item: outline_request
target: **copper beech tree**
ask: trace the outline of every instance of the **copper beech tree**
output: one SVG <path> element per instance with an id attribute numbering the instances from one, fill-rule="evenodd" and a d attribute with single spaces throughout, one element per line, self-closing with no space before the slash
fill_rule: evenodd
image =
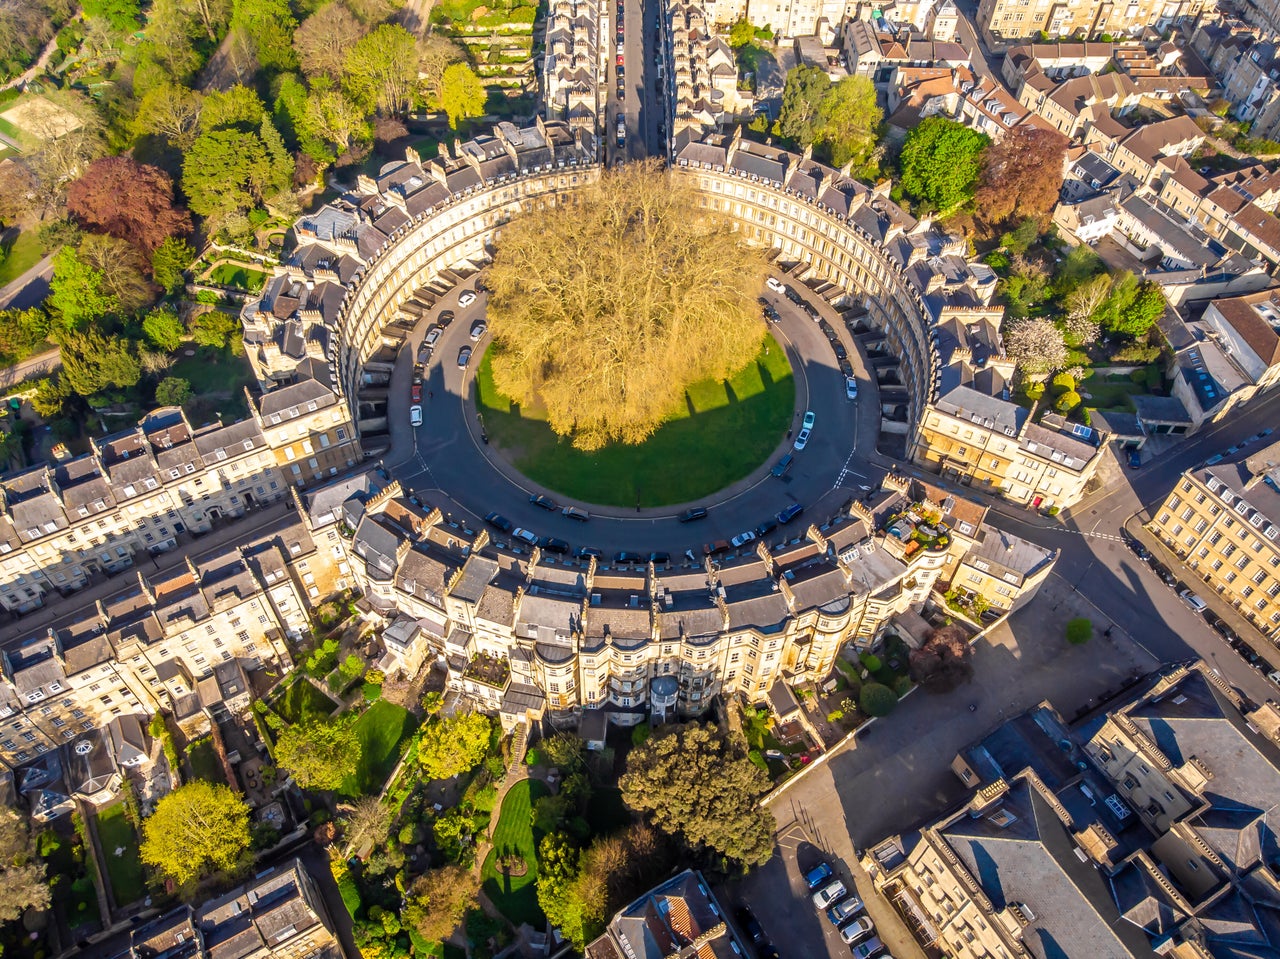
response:
<path id="1" fill-rule="evenodd" d="M 652 163 L 628 165 L 608 173 L 567 202 L 523 214 L 504 227 L 489 278 L 489 315 L 495 343 L 492 365 L 496 388 L 528 409 L 544 409 L 551 428 L 581 449 L 594 450 L 613 442 L 638 443 L 648 438 L 684 399 L 686 387 L 702 379 L 726 379 L 756 356 L 766 331 L 756 302 L 766 271 L 761 254 L 744 246 L 728 218 L 703 209 L 690 187 Z"/>

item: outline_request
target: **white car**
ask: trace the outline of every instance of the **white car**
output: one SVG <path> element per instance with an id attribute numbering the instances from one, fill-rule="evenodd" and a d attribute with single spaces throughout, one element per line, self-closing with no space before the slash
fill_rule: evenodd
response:
<path id="1" fill-rule="evenodd" d="M 868 917 L 862 916 L 840 929 L 841 939 L 847 944 L 851 945 L 860 941 L 873 933 L 874 927 L 872 920 Z"/>
<path id="2" fill-rule="evenodd" d="M 474 292 L 469 290 L 461 294 L 458 301 L 460 307 L 467 307 L 476 301 L 478 295 Z"/>
<path id="3" fill-rule="evenodd" d="M 625 43 L 618 43 L 616 52 L 618 56 L 624 56 L 625 52 Z"/>
<path id="4" fill-rule="evenodd" d="M 414 405 L 410 407 L 409 412 L 411 426 L 418 427 L 422 425 L 423 421 L 423 410 L 421 405 Z"/>
<path id="5" fill-rule="evenodd" d="M 812 900 L 816 908 L 824 910 L 844 897 L 847 891 L 845 886 L 841 880 L 835 879 L 813 894 Z"/>
<path id="6" fill-rule="evenodd" d="M 807 431 L 812 429 L 815 423 L 816 417 L 814 412 L 810 410 L 805 412 L 802 424 L 802 429 Z"/>
<path id="7" fill-rule="evenodd" d="M 793 449 L 797 451 L 804 450 L 811 435 L 811 429 L 805 428 L 800 431 L 793 444 Z"/>
<path id="8" fill-rule="evenodd" d="M 857 383 L 855 378 L 850 376 L 846 378 L 846 395 L 849 400 L 856 400 L 858 393 Z"/>
<path id="9" fill-rule="evenodd" d="M 766 279 L 766 286 L 775 293 L 779 294 L 783 294 L 785 289 L 784 284 L 774 277 L 771 276 Z"/>
<path id="10" fill-rule="evenodd" d="M 530 531 L 524 528 L 516 527 L 511 534 L 513 538 L 521 540 L 531 546 L 537 545 L 538 541 L 537 535 Z"/>
<path id="11" fill-rule="evenodd" d="M 755 532 L 749 530 L 735 536 L 730 540 L 732 547 L 740 547 L 752 541 L 756 538 Z"/>
<path id="12" fill-rule="evenodd" d="M 1189 589 L 1184 589 L 1177 594 L 1187 605 L 1197 612 L 1204 612 L 1207 608 L 1207 603 Z"/>

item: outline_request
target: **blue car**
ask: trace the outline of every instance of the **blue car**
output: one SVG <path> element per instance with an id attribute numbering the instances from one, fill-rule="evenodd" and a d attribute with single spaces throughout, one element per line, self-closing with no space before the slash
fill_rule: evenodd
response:
<path id="1" fill-rule="evenodd" d="M 797 517 L 803 511 L 803 507 L 798 503 L 793 503 L 775 515 L 775 518 L 780 525 L 785 525 Z"/>
<path id="2" fill-rule="evenodd" d="M 815 889 L 822 885 L 833 876 L 833 872 L 830 866 L 825 862 L 819 864 L 804 875 L 807 886 L 811 890 Z"/>

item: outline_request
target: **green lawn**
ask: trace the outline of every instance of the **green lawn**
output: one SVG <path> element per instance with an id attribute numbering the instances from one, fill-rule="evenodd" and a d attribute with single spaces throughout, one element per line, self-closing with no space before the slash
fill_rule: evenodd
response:
<path id="1" fill-rule="evenodd" d="M 525 779 L 513 785 L 505 796 L 493 838 L 493 848 L 483 865 L 482 878 L 485 893 L 498 909 L 515 925 L 526 922 L 536 927 L 545 921 L 536 896 L 537 864 L 536 852 L 538 838 L 532 830 L 531 809 L 533 802 L 550 792 L 545 784 L 538 780 Z M 528 867 L 525 876 L 511 877 L 503 876 L 497 864 L 500 856 L 513 853 L 522 857 Z"/>
<path id="2" fill-rule="evenodd" d="M 211 739 L 204 739 L 188 751 L 188 759 L 193 775 L 197 778 L 211 783 L 225 785 L 225 777 Z"/>
<path id="3" fill-rule="evenodd" d="M 255 292 L 261 289 L 266 279 L 266 273 L 245 266 L 228 263 L 223 263 L 214 268 L 210 273 L 208 278 L 210 283 Z"/>
<path id="4" fill-rule="evenodd" d="M 1126 377 L 1116 380 L 1104 379 L 1096 376 L 1085 380 L 1076 389 L 1084 397 L 1084 406 L 1099 409 L 1116 409 L 1130 411 L 1134 408 L 1131 401 L 1132 396 L 1148 393 L 1147 387 L 1135 384 Z"/>
<path id="5" fill-rule="evenodd" d="M 0 286 L 4 286 L 21 275 L 41 260 L 42 252 L 35 230 L 20 231 L 13 239 L 4 242 L 5 259 L 0 264 Z"/>
<path id="6" fill-rule="evenodd" d="M 328 717 L 338 704 L 332 699 L 304 678 L 298 677 L 279 694 L 269 705 L 287 722 L 292 724 L 309 719 Z"/>
<path id="7" fill-rule="evenodd" d="M 124 803 L 118 803 L 101 811 L 97 818 L 98 836 L 116 906 L 123 907 L 146 896 L 146 887 L 143 868 L 138 852 L 139 839 L 137 833 L 126 817 Z"/>
<path id="8" fill-rule="evenodd" d="M 597 452 L 587 454 L 554 435 L 543 418 L 521 415 L 520 409 L 495 389 L 488 353 L 482 361 L 477 374 L 477 401 L 489 436 L 529 478 L 567 496 L 591 503 L 615 506 L 660 506 L 686 502 L 706 496 L 753 472 L 775 448 L 792 419 L 795 402 L 795 382 L 784 350 L 769 336 L 757 358 L 723 384 L 708 380 L 692 385 L 686 393 L 686 403 L 645 443 L 638 445 L 615 444 Z"/>
<path id="9" fill-rule="evenodd" d="M 362 749 L 360 764 L 344 781 L 337 792 L 346 796 L 357 796 L 375 792 L 381 788 L 399 759 L 403 744 L 414 731 L 417 724 L 416 718 L 405 709 L 386 700 L 379 700 L 371 705 L 357 720 L 355 727 Z"/>
<path id="10" fill-rule="evenodd" d="M 243 392 L 245 386 L 252 387 L 256 382 L 245 355 L 233 355 L 230 350 L 184 344 L 179 353 L 178 359 L 165 375 L 185 379 L 191 384 L 193 399 L 188 406 L 188 412 L 195 404 L 197 418 L 207 416 L 212 409 L 222 414 L 227 421 L 243 418 L 248 412 Z M 195 349 L 195 356 L 185 356 L 186 349 Z"/>

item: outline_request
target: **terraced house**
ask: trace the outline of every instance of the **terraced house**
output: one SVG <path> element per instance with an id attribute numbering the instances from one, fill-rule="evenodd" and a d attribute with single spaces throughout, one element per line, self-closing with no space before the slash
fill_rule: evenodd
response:
<path id="1" fill-rule="evenodd" d="M 1147 525 L 1205 584 L 1227 600 L 1244 617 L 1273 642 L 1280 640 L 1280 442 L 1251 454 L 1246 452 L 1187 470 Z"/>
<path id="2" fill-rule="evenodd" d="M 985 567 L 1008 592 L 967 584 L 995 595 L 995 607 L 1006 610 L 1033 594 L 1056 558 L 998 530 L 986 523 L 984 508 L 922 483 L 889 479 L 880 491 L 829 522 L 770 549 L 761 543 L 720 560 L 678 567 L 567 561 L 539 551 L 514 551 L 401 494 L 399 487 L 350 482 L 308 494 L 304 516 L 317 541 L 337 529 L 348 553 L 351 576 L 372 611 L 385 622 L 383 669 L 416 672 L 425 662 L 438 661 L 448 669 L 450 684 L 512 728 L 530 717 L 605 708 L 619 725 L 640 722 L 652 712 L 698 715 L 719 694 L 740 693 L 752 701 L 763 700 L 774 683 L 825 679 L 845 642 L 869 647 L 893 616 L 923 604 L 940 580 Z"/>

